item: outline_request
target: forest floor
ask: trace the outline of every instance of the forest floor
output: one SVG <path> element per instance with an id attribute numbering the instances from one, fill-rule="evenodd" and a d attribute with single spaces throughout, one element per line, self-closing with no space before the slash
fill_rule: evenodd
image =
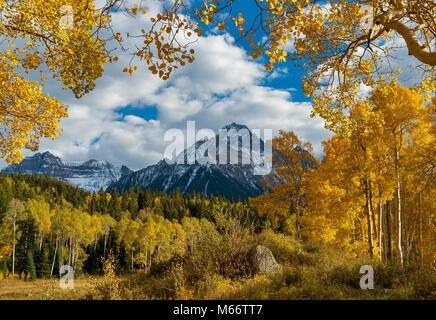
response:
<path id="1" fill-rule="evenodd" d="M 0 281 L 0 300 L 74 300 L 79 299 L 87 293 L 88 290 L 89 278 L 80 278 L 74 280 L 74 289 L 71 290 L 67 289 L 61 289 L 59 282 L 59 279 L 51 279 L 44 280 L 40 279 L 31 282 L 22 280 L 10 279 L 5 279 Z"/>
<path id="2" fill-rule="evenodd" d="M 214 237 L 183 257 L 176 257 L 152 266 L 151 270 L 147 273 L 139 269 L 131 274 L 116 274 L 112 271 L 99 276 L 80 275 L 74 279 L 74 290 L 61 289 L 59 279 L 45 280 L 38 279 L 32 282 L 7 278 L 0 280 L 0 300 L 135 300 L 166 299 L 189 300 L 195 299 L 218 300 L 327 300 L 372 299 L 436 300 L 436 270 L 416 263 L 409 263 L 402 266 L 394 261 L 382 263 L 376 259 L 371 260 L 364 256 L 359 257 L 346 250 L 318 244 L 304 243 L 282 234 L 278 234 L 267 230 L 259 234 L 251 241 L 235 238 L 231 244 L 229 240 Z M 260 243 L 270 249 L 282 270 L 268 275 L 252 275 L 245 255 L 234 249 L 241 243 L 247 248 L 251 248 L 254 243 Z M 361 266 L 372 267 L 374 287 L 364 291 L 361 287 L 362 273 Z M 104 270 L 114 270 L 119 261 L 113 255 L 113 260 L 105 262 Z"/>
<path id="3" fill-rule="evenodd" d="M 171 278 L 166 275 L 146 275 L 141 271 L 129 276 L 117 277 L 108 281 L 104 276 L 92 277 L 83 276 L 74 280 L 74 290 L 61 289 L 59 279 L 45 280 L 40 279 L 31 282 L 15 279 L 8 279 L 0 280 L 0 300 L 61 300 L 114 299 L 118 300 L 179 299 L 183 300 L 198 299 L 217 300 L 226 299 L 248 300 L 279 299 L 303 300 L 310 299 L 321 300 L 340 299 L 374 299 L 378 300 L 391 299 L 436 299 L 436 286 L 435 277 L 417 276 L 415 271 L 407 271 L 400 276 L 394 272 L 383 272 L 386 279 L 376 278 L 376 290 L 361 290 L 358 286 L 360 274 L 357 269 L 350 266 L 333 267 L 329 272 L 322 271 L 317 268 L 297 267 L 289 265 L 283 265 L 283 272 L 266 276 L 257 276 L 251 279 L 231 281 L 220 276 L 215 275 L 205 283 L 204 294 L 194 294 L 187 288 L 178 288 L 174 287 L 169 295 L 158 288 L 165 287 L 171 287 Z M 104 288 L 111 282 L 117 282 L 119 290 L 116 297 L 108 296 L 108 291 Z M 408 283 L 401 283 L 404 278 L 409 278 Z M 388 289 L 384 288 L 382 283 L 387 284 Z"/>

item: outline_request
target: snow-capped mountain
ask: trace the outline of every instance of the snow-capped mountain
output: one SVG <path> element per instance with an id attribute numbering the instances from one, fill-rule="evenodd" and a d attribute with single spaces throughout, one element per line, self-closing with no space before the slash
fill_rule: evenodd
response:
<path id="1" fill-rule="evenodd" d="M 133 187 L 138 186 L 142 189 L 150 188 L 156 191 L 170 192 L 179 189 L 181 193 L 202 192 L 207 196 L 217 193 L 223 196 L 237 200 L 242 200 L 262 194 L 263 190 L 260 180 L 263 176 L 254 174 L 257 167 L 263 167 L 264 142 L 250 131 L 246 126 L 233 123 L 221 129 L 227 132 L 233 129 L 237 133 L 230 138 L 226 135 L 216 135 L 215 139 L 200 140 L 179 154 L 174 163 L 169 163 L 165 160 L 161 160 L 156 164 L 135 172 L 123 177 L 107 189 L 108 193 L 114 189 L 122 193 Z M 206 161 L 200 163 L 195 157 L 196 151 L 207 156 L 205 150 L 212 151 L 214 142 L 216 153 L 216 164 L 205 163 Z M 230 156 L 232 152 L 238 160 L 236 164 L 230 161 Z M 220 146 L 227 146 L 227 151 L 220 150 Z M 227 155 L 227 161 L 219 161 L 220 157 L 225 160 Z"/>
<path id="2" fill-rule="evenodd" d="M 49 152 L 35 154 L 22 160 L 20 164 L 11 164 L 2 170 L 3 173 L 16 173 L 39 174 L 54 177 L 72 184 L 89 191 L 94 192 L 98 192 L 101 188 L 105 190 L 113 183 L 125 176 L 134 172 L 125 166 L 117 167 L 106 161 L 89 160 L 84 162 L 78 161 L 65 161 L 60 158 L 55 156 Z"/>

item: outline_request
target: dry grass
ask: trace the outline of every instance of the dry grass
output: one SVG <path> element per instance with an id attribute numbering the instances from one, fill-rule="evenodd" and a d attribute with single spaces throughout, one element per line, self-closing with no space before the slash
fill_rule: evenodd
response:
<path id="1" fill-rule="evenodd" d="M 89 279 L 85 278 L 75 279 L 74 284 L 74 289 L 70 290 L 65 290 L 60 288 L 59 281 L 58 279 L 44 280 L 39 279 L 33 282 L 27 282 L 20 280 L 5 279 L 0 281 L 0 300 L 73 300 L 80 299 L 85 295 L 88 290 Z"/>

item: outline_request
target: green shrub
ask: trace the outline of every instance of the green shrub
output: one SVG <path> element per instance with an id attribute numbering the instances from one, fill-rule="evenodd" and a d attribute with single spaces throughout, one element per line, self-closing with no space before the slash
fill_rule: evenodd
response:
<path id="1" fill-rule="evenodd" d="M 258 243 L 270 249 L 278 263 L 292 263 L 295 259 L 295 257 L 302 253 L 302 246 L 301 242 L 296 240 L 292 237 L 279 233 L 277 233 L 270 229 L 267 229 L 257 235 L 256 240 Z"/>
<path id="2" fill-rule="evenodd" d="M 237 221 L 233 221 L 226 229 L 221 230 L 221 234 L 210 237 L 206 236 L 199 240 L 195 247 L 188 252 L 186 257 L 185 272 L 188 281 L 191 285 L 198 281 L 204 281 L 216 273 L 230 279 L 245 278 L 251 274 L 250 266 L 247 260 L 247 254 L 253 243 L 252 236 L 250 230 L 243 228 Z"/>
<path id="3" fill-rule="evenodd" d="M 360 271 L 360 266 L 356 265 L 356 266 L 341 265 L 334 268 L 328 273 L 327 280 L 328 280 L 327 285 L 341 285 L 348 286 L 355 289 L 360 289 L 360 280 L 362 276 L 359 271 Z"/>
<path id="4" fill-rule="evenodd" d="M 304 280 L 305 276 L 305 275 L 304 271 L 300 268 L 296 268 L 291 266 L 285 266 L 282 272 L 275 273 L 270 276 L 274 283 L 278 284 L 277 288 L 284 286 L 300 286 Z"/>
<path id="5" fill-rule="evenodd" d="M 406 274 L 406 270 L 399 264 L 390 264 L 386 265 L 382 264 L 378 264 L 374 266 L 374 270 L 375 286 L 385 289 L 391 289 L 399 287 L 407 281 Z"/>
<path id="6" fill-rule="evenodd" d="M 414 274 L 412 278 L 409 280 L 411 283 L 411 287 L 413 288 L 415 299 L 429 299 L 436 300 L 436 273 L 428 270 L 423 269 L 418 272 Z"/>

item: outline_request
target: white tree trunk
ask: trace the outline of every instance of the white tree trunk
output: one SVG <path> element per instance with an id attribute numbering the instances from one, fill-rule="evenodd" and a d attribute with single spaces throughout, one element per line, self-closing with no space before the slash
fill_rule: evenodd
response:
<path id="1" fill-rule="evenodd" d="M 54 254 L 53 259 L 51 270 L 50 278 L 52 277 L 54 268 L 55 261 L 58 247 L 58 237 L 56 240 L 55 250 Z"/>
<path id="2" fill-rule="evenodd" d="M 395 161 L 397 185 L 397 202 L 398 200 L 397 209 L 397 247 L 399 258 L 401 264 L 402 266 L 404 262 L 403 260 L 402 239 L 402 225 L 401 212 L 402 208 L 401 203 L 401 182 L 399 170 L 399 153 L 397 148 L 395 151 Z"/>
<path id="3" fill-rule="evenodd" d="M 106 252 L 107 238 L 107 233 L 105 233 L 104 236 L 104 258 L 106 258 Z"/>
<path id="4" fill-rule="evenodd" d="M 423 264 L 423 247 L 422 228 L 422 204 L 421 191 L 419 194 L 419 229 L 420 247 L 420 262 L 422 266 Z"/>
<path id="5" fill-rule="evenodd" d="M 15 275 L 15 253 L 16 231 L 16 218 L 14 215 L 13 226 L 13 249 L 12 266 L 12 272 L 13 278 Z"/>
<path id="6" fill-rule="evenodd" d="M 374 258 L 374 253 L 373 234 L 373 230 L 371 214 L 370 205 L 369 200 L 370 202 L 367 186 L 366 188 L 366 210 L 368 229 L 368 240 L 370 259 Z"/>
<path id="7" fill-rule="evenodd" d="M 381 194 L 380 192 L 379 209 L 379 222 L 378 220 L 379 227 L 378 232 L 379 230 L 378 237 L 378 241 L 380 249 L 380 262 L 384 261 L 383 260 L 383 255 L 384 251 L 382 239 L 383 220 L 383 201 L 381 198 Z"/>

